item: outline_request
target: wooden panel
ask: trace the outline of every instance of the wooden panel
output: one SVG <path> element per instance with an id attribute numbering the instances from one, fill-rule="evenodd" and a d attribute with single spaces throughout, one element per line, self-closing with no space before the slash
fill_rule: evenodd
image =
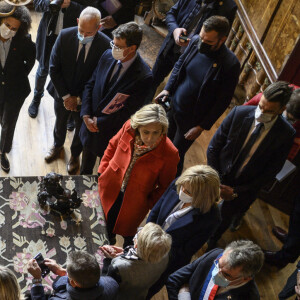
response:
<path id="1" fill-rule="evenodd" d="M 300 0 L 289 0 L 287 1 L 283 1 L 272 23 L 263 45 L 275 70 L 279 73 L 283 66 L 287 58 L 292 51 L 295 46 L 297 38 L 300 34 Z M 300 58 L 298 62 L 299 65 Z"/>

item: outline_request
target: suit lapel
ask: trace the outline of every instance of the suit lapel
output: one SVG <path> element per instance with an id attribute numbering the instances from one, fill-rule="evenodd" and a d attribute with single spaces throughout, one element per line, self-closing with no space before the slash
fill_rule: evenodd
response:
<path id="1" fill-rule="evenodd" d="M 76 66 L 78 50 L 79 45 L 79 41 L 77 35 L 77 31 L 73 33 L 73 37 L 70 42 L 68 49 L 72 49 L 70 53 L 70 61 L 76 63 L 72 63 L 72 70 L 71 74 L 74 74 Z"/>
<path id="2" fill-rule="evenodd" d="M 198 211 L 195 209 L 193 209 L 191 210 L 183 216 L 181 217 L 172 224 L 167 230 L 167 232 L 173 231 L 181 227 L 183 227 L 193 222 L 194 220 L 194 215 L 198 214 Z"/>
<path id="3" fill-rule="evenodd" d="M 17 43 L 16 38 L 12 38 L 11 44 L 9 50 L 7 58 L 5 63 L 4 70 L 8 67 L 7 66 L 11 65 L 10 62 L 11 58 L 12 60 L 13 55 L 13 51 L 18 51 L 17 47 Z M 2 66 L 1 67 L 2 69 Z"/>

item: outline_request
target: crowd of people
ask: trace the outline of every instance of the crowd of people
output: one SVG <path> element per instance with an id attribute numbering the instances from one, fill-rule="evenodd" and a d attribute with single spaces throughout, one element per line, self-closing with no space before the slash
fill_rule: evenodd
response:
<path id="1" fill-rule="evenodd" d="M 183 171 L 185 154 L 202 132 L 210 129 L 230 104 L 239 78 L 240 64 L 235 55 L 225 44 L 237 7 L 233 0 L 179 0 L 167 14 L 166 22 L 169 29 L 152 71 L 138 52 L 143 36 L 142 28 L 133 21 L 135 1 L 117 1 L 120 5 L 112 12 L 100 0 L 92 6 L 84 5 L 84 1 L 79 2 L 64 0 L 59 10 L 53 11 L 48 0 L 34 0 L 34 9 L 43 13 L 38 30 L 36 48 L 28 32 L 32 21 L 27 8 L 18 5 L 12 15 L 0 18 L 0 56 L 1 60 L 0 113 L 1 132 L 0 149 L 1 167 L 6 173 L 11 169 L 7 154 L 11 150 L 14 132 L 20 110 L 30 91 L 28 76 L 37 57 L 39 64 L 35 79 L 34 97 L 28 109 L 29 117 L 37 117 L 48 73 L 51 79 L 47 89 L 53 98 L 56 120 L 53 131 L 54 143 L 44 158 L 47 164 L 58 158 L 63 148 L 68 128 L 75 127 L 67 170 L 69 174 L 92 174 L 98 156 L 101 160 L 98 170 L 98 184 L 100 199 L 106 221 L 109 244 L 99 247 L 105 257 L 102 271 L 94 256 L 81 250 L 69 253 L 65 269 L 53 260 L 45 258 L 44 264 L 59 278 L 54 282 L 52 295 L 46 295 L 43 288 L 41 268 L 35 259 L 29 260 L 28 271 L 33 276 L 33 285 L 27 299 L 142 299 L 150 299 L 166 285 L 169 299 L 260 299 L 259 292 L 253 279 L 265 262 L 281 267 L 296 260 L 300 254 L 299 216 L 299 194 L 295 202 L 288 234 L 278 228 L 273 232 L 285 242 L 281 251 L 273 252 L 264 250 L 249 240 L 232 241 L 224 250 L 216 248 L 217 242 L 228 228 L 237 231 L 243 217 L 264 185 L 275 178 L 287 159 L 292 160 L 299 152 L 300 90 L 282 81 L 274 82 L 246 105 L 234 107 L 213 136 L 207 150 L 207 165 L 196 165 Z M 21 300 L 20 289 L 12 271 L 5 267 L 0 267 L 0 298 L 4 300 Z M 291 295 L 291 286 L 297 284 L 295 271 L 280 295 Z M 208 246 L 205 254 L 191 263 L 192 257 L 206 242 Z M 167 84 L 154 99 L 156 89 L 171 71 Z M 10 5 L 0 1 L 0 12 L 11 11 Z M 123 247 L 116 247 L 116 233 L 124 238 Z M 300 277 L 295 291 L 300 298 Z M 138 228 L 148 214 L 145 227 Z"/>

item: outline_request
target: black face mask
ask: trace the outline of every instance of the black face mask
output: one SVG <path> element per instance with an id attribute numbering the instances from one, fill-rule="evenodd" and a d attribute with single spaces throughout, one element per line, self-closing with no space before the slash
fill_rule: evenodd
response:
<path id="1" fill-rule="evenodd" d="M 198 47 L 198 51 L 203 54 L 210 54 L 212 52 L 211 48 L 213 48 L 211 47 L 213 46 L 206 43 L 200 41 L 202 40 L 199 40 Z"/>

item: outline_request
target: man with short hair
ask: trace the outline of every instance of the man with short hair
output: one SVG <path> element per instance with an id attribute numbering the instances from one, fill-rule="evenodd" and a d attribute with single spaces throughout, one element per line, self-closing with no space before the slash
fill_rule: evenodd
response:
<path id="1" fill-rule="evenodd" d="M 67 264 L 67 268 L 65 269 L 58 265 L 54 260 L 46 258 L 44 261 L 45 265 L 56 275 L 60 276 L 53 284 L 53 290 L 54 294 L 48 298 L 49 300 L 70 299 L 106 300 L 110 300 L 115 299 L 119 287 L 116 281 L 112 278 L 108 276 L 100 277 L 101 270 L 96 258 L 84 251 L 75 251 L 68 254 Z M 41 270 L 36 260 L 35 259 L 31 259 L 28 264 L 28 271 L 33 277 L 33 285 L 31 289 L 31 300 L 41 300 L 46 299 L 42 283 Z"/>
<path id="2" fill-rule="evenodd" d="M 266 88 L 257 107 L 253 106 L 239 106 L 234 108 L 224 120 L 213 137 L 207 149 L 207 163 L 211 166 L 219 173 L 221 181 L 221 197 L 223 200 L 220 207 L 222 221 L 214 234 L 210 239 L 209 244 L 209 249 L 214 248 L 217 241 L 228 228 L 233 220 L 241 217 L 255 200 L 258 192 L 269 180 L 273 179 L 281 169 L 286 159 L 293 142 L 295 131 L 289 123 L 281 115 L 285 109 L 292 93 L 292 88 L 285 82 L 278 81 L 272 84 Z"/>
<path id="3" fill-rule="evenodd" d="M 162 101 L 165 101 L 168 94 L 171 98 L 171 109 L 168 114 L 169 124 L 168 136 L 179 151 L 180 161 L 177 170 L 177 174 L 180 175 L 182 171 L 185 154 L 198 136 L 205 130 L 209 130 L 214 123 L 223 113 L 230 103 L 238 80 L 240 69 L 240 65 L 238 59 L 224 44 L 229 31 L 229 22 L 225 17 L 217 16 L 212 16 L 205 21 L 199 35 L 193 37 L 184 53 L 175 65 L 169 80 L 164 90 L 156 97 L 156 101 L 162 97 Z"/>
<path id="4" fill-rule="evenodd" d="M 57 39 L 51 54 L 49 71 L 51 79 L 48 90 L 54 99 L 54 107 L 56 118 L 54 130 L 54 143 L 48 152 L 45 157 L 46 162 L 49 163 L 58 157 L 61 152 L 65 141 L 67 128 L 67 121 L 70 114 L 75 121 L 76 127 L 71 146 L 71 156 L 67 166 L 67 170 L 69 174 L 75 174 L 79 168 L 79 156 L 82 150 L 82 145 L 79 136 L 79 132 L 82 122 L 79 111 L 81 107 L 82 92 L 86 83 L 90 78 L 101 56 L 109 47 L 109 38 L 102 33 L 98 31 L 100 27 L 101 15 L 98 9 L 91 7 L 87 7 L 82 11 L 78 20 L 78 27 L 63 29 Z"/>
<path id="5" fill-rule="evenodd" d="M 205 254 L 190 264 L 178 270 L 170 276 L 166 285 L 168 294 L 170 300 L 181 299 L 189 300 L 194 299 L 204 300 L 213 299 L 242 299 L 253 300 L 260 299 L 259 292 L 253 278 L 260 270 L 263 264 L 264 256 L 262 251 L 259 246 L 248 240 L 232 241 L 224 250 L 220 249 L 215 249 Z"/>
<path id="6" fill-rule="evenodd" d="M 119 131 L 122 126 L 129 118 L 133 114 L 140 108 L 149 101 L 149 95 L 151 95 L 152 81 L 152 74 L 150 69 L 138 53 L 137 50 L 142 40 L 143 31 L 135 22 L 130 22 L 119 26 L 113 33 L 114 38 L 111 44 L 112 49 L 107 50 L 101 58 L 94 72 L 92 77 L 86 86 L 83 95 L 81 114 L 84 122 L 80 131 L 80 136 L 83 147 L 81 174 L 92 174 L 97 157 L 102 157 L 110 139 Z"/>

